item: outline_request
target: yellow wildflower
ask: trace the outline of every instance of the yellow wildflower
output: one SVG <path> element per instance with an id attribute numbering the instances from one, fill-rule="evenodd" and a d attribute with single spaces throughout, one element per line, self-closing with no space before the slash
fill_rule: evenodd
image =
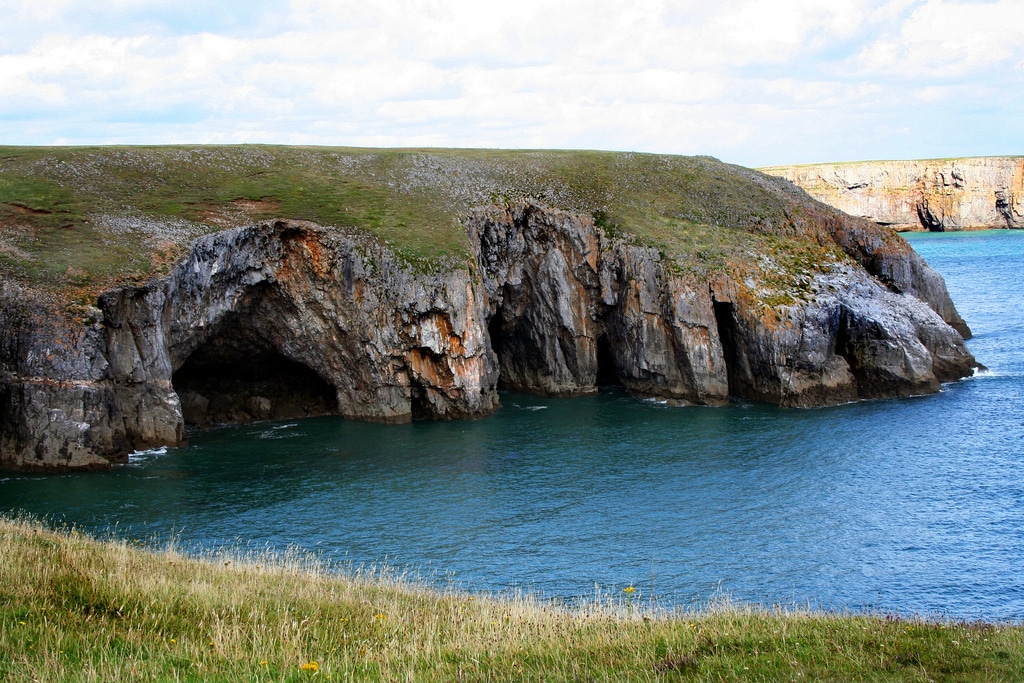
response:
<path id="1" fill-rule="evenodd" d="M 635 587 L 631 585 L 623 589 L 624 592 L 628 594 L 633 594 L 635 591 Z"/>
<path id="2" fill-rule="evenodd" d="M 318 672 L 320 667 L 317 661 L 311 661 L 303 665 L 299 668 L 303 671 L 314 673 Z"/>

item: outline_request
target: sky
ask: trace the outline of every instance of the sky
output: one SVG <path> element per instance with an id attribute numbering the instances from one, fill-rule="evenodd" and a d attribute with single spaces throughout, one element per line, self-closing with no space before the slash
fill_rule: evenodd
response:
<path id="1" fill-rule="evenodd" d="M 1024 154 L 1024 1 L 892 0 L 698 0 L 522 0 L 494 3 L 483 0 L 298 0 L 274 2 L 269 0 L 5 0 L 0 16 L 0 145 L 259 143 L 361 146 L 597 149 L 709 155 L 748 166 L 852 160 Z"/>

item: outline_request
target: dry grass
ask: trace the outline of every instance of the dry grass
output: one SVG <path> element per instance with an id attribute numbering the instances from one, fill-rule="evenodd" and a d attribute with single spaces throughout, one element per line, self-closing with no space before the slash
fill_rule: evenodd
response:
<path id="1" fill-rule="evenodd" d="M 634 596 L 569 609 L 527 597 L 489 597 L 439 591 L 385 573 L 338 575 L 305 555 L 188 558 L 170 549 L 150 552 L 123 541 L 100 542 L 71 531 L 51 531 L 32 521 L 1 519 L 0 532 L 0 678 L 6 681 L 126 681 L 149 680 L 299 681 L 308 680 L 396 681 L 913 680 L 1021 680 L 1024 676 L 1024 630 L 1019 626 L 969 623 L 941 623 L 868 616 L 775 612 L 719 604 L 695 613 L 644 613 L 627 600 Z"/>

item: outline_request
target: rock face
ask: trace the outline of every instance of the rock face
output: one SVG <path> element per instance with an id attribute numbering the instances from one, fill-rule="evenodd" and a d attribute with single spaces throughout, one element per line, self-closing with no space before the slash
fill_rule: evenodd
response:
<path id="1" fill-rule="evenodd" d="M 819 227 L 821 239 L 839 245 L 848 256 L 806 277 L 808 295 L 774 307 L 762 303 L 758 278 L 725 269 L 701 276 L 676 267 L 655 249 L 625 237 L 611 237 L 588 215 L 523 201 L 479 208 L 464 219 L 476 261 L 420 271 L 365 234 L 283 220 L 202 236 L 169 275 L 144 286 L 108 290 L 84 321 L 36 294 L 7 283 L 0 290 L 0 450 L 4 467 L 51 469 L 104 466 L 123 461 L 132 449 L 182 442 L 185 423 L 208 424 L 325 413 L 385 422 L 482 416 L 499 406 L 497 386 L 553 395 L 587 394 L 606 382 L 620 384 L 635 393 L 685 403 L 721 405 L 734 396 L 793 406 L 811 406 L 936 391 L 940 383 L 969 375 L 976 364 L 953 325 L 968 334 L 939 277 L 900 238 L 867 223 L 827 212 Z"/>
<path id="2" fill-rule="evenodd" d="M 819 200 L 849 214 L 900 230 L 928 230 L 935 231 L 1008 228 L 1024 228 L 1024 157 L 991 157 L 941 160 L 866 162 L 763 168 L 767 173 L 788 179 Z"/>
<path id="3" fill-rule="evenodd" d="M 784 307 L 781 318 L 757 305 L 755 287 L 722 274 L 710 280 L 673 273 L 656 250 L 603 236 L 590 218 L 522 204 L 478 212 L 469 221 L 471 234 L 480 245 L 480 259 L 489 305 L 491 339 L 499 358 L 502 382 L 511 388 L 561 395 L 591 392 L 602 382 L 619 383 L 634 393 L 699 404 L 723 404 L 731 395 L 793 406 L 809 406 L 936 391 L 940 382 L 969 375 L 975 365 L 961 338 L 935 311 L 945 311 L 967 332 L 939 278 L 902 240 L 880 233 L 877 246 L 861 238 L 880 230 L 835 223 L 836 241 L 845 241 L 867 267 L 848 262 L 814 278 L 814 298 Z M 892 282 L 889 289 L 869 274 L 872 269 Z M 902 250 L 881 247 L 889 242 L 905 245 Z"/>
<path id="4" fill-rule="evenodd" d="M 718 337 L 709 282 L 672 277 L 656 250 L 605 238 L 595 228 L 592 218 L 524 204 L 482 210 L 471 217 L 468 224 L 474 242 L 479 244 L 481 268 L 488 297 L 491 339 L 499 358 L 502 382 L 510 388 L 556 395 L 570 395 L 595 391 L 599 383 L 618 383 L 635 392 L 696 403 L 719 404 L 728 398 L 725 360 Z"/>
<path id="5" fill-rule="evenodd" d="M 278 222 L 214 234 L 197 240 L 191 253 L 169 275 L 146 286 L 113 290 L 100 297 L 96 320 L 86 324 L 61 314 L 59 308 L 10 285 L 2 290 L 4 378 L 0 386 L 0 449 L 3 466 L 51 468 L 103 466 L 124 460 L 129 450 L 182 442 L 186 415 L 194 423 L 229 422 L 330 412 L 357 419 L 399 423 L 416 417 L 451 418 L 485 414 L 497 406 L 495 362 L 489 348 L 480 285 L 465 267 L 434 274 L 416 274 L 369 238 L 296 222 Z"/>

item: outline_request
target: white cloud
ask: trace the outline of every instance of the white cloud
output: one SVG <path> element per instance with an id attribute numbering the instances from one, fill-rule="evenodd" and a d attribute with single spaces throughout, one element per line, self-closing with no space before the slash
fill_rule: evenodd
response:
<path id="1" fill-rule="evenodd" d="M 940 0 L 929 0 L 914 10 L 897 32 L 866 47 L 857 60 L 858 66 L 868 73 L 909 78 L 955 79 L 978 74 L 986 69 L 1010 68 L 1024 57 L 1024 0 L 1002 0 L 998 2 L 951 2 Z"/>
<path id="2" fill-rule="evenodd" d="M 732 161 L 761 164 L 841 158 L 1024 151 L 995 146 L 1017 144 L 1024 129 L 1017 121 L 1024 98 L 1024 0 L 977 3 L 901 0 L 728 0 L 714 5 L 688 0 L 571 0 L 560 4 L 530 0 L 500 5 L 462 0 L 403 1 L 295 0 L 286 7 L 263 0 L 215 4 L 116 0 L 99 7 L 77 0 L 34 2 L 15 0 L 13 10 L 0 17 L 0 35 L 18 34 L 17 40 L 0 39 L 0 143 L 217 142 L 245 141 L 344 144 L 528 147 L 579 147 L 715 154 Z M 983 140 L 980 123 L 1000 132 Z M 972 104 L 985 103 L 984 121 Z"/>

